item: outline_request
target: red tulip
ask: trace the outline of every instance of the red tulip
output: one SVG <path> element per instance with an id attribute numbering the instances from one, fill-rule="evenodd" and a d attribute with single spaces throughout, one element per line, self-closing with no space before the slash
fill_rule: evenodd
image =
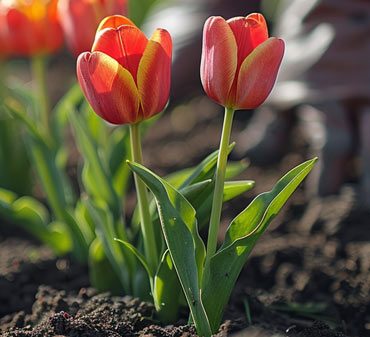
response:
<path id="1" fill-rule="evenodd" d="M 95 34 L 100 21 L 105 17 L 115 14 L 120 14 L 125 15 L 127 11 L 127 0 L 59 0 L 58 10 L 60 19 L 65 35 L 68 46 L 75 56 L 78 56 L 81 52 L 89 51 L 93 43 Z"/>
<path id="2" fill-rule="evenodd" d="M 122 16 L 110 16 L 103 20 L 99 26 L 91 52 L 85 52 L 78 57 L 77 64 L 77 74 L 79 82 L 88 101 L 97 114 L 109 122 L 115 124 L 132 124 L 148 118 L 162 111 L 166 104 L 169 96 L 172 49 L 172 42 L 169 33 L 163 29 L 157 29 L 149 40 L 130 20 Z"/>
<path id="3" fill-rule="evenodd" d="M 57 16 L 56 8 L 57 4 L 57 0 L 52 0 L 48 1 L 42 0 L 14 0 L 2 5 L 0 16 L 2 17 L 0 20 L 2 25 L 0 35 L 0 39 L 5 39 L 6 47 L 8 53 L 23 56 L 31 56 L 39 54 L 46 54 L 54 52 L 60 48 L 63 42 L 63 34 Z"/>
<path id="4" fill-rule="evenodd" d="M 269 38 L 265 18 L 260 14 L 255 13 L 244 17 L 237 17 L 226 21 L 221 17 L 210 17 L 205 24 L 203 34 L 203 46 L 201 64 L 201 79 L 204 89 L 209 97 L 225 107 L 233 109 L 253 109 L 262 104 L 268 96 L 274 85 L 284 52 L 284 42 L 280 39 L 273 37 Z"/>
<path id="5" fill-rule="evenodd" d="M 8 28 L 6 22 L 6 17 L 5 12 L 6 14 L 6 8 L 2 5 L 4 4 L 0 3 L 0 60 L 8 56 L 10 52 L 8 37 L 9 35 Z"/>

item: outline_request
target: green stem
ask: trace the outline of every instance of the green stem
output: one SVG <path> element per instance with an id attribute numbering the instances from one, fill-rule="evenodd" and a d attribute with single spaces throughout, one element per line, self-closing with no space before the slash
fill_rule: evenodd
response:
<path id="1" fill-rule="evenodd" d="M 48 135 L 50 130 L 49 118 L 50 106 L 47 89 L 46 78 L 46 60 L 45 56 L 37 55 L 32 58 L 31 66 L 32 68 L 32 73 L 34 78 L 36 82 L 36 92 L 38 107 L 37 112 L 38 110 L 38 117 L 42 127 L 46 131 Z"/>
<path id="2" fill-rule="evenodd" d="M 225 108 L 225 112 L 224 121 L 221 138 L 218 157 L 217 166 L 215 176 L 215 187 L 213 197 L 212 207 L 209 228 L 207 245 L 206 264 L 206 269 L 208 265 L 210 260 L 216 251 L 217 243 L 217 238 L 219 227 L 222 207 L 224 186 L 225 175 L 227 163 L 228 152 L 228 148 L 230 137 L 232 125 L 234 110 L 230 108 Z"/>
<path id="3" fill-rule="evenodd" d="M 141 229 L 143 237 L 144 245 L 144 249 L 146 258 L 152 270 L 156 270 L 158 263 L 158 256 L 154 232 L 150 214 L 149 209 L 148 195 L 146 187 L 142 180 L 135 174 L 134 175 L 136 189 L 141 222 Z M 130 134 L 131 144 L 132 160 L 137 163 L 142 164 L 143 160 L 142 157 L 141 140 L 139 127 L 140 123 L 136 124 L 130 124 Z"/>

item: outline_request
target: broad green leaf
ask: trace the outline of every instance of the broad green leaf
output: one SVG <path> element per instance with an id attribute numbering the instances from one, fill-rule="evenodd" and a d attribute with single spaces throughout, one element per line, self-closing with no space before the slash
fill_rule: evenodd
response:
<path id="1" fill-rule="evenodd" d="M 179 191 L 192 205 L 192 199 L 197 198 L 200 193 L 207 189 L 207 194 L 211 192 L 207 187 L 211 184 L 211 180 L 210 179 L 191 185 L 187 186 L 179 190 Z M 155 202 L 155 200 L 151 200 L 149 207 L 154 228 L 161 227 L 156 225 L 159 224 L 159 218 Z M 136 207 L 132 219 L 132 223 L 135 227 L 139 228 L 139 224 L 140 220 L 138 207 Z M 159 248 L 160 246 L 162 236 L 158 235 L 157 242 Z"/>
<path id="2" fill-rule="evenodd" d="M 134 163 L 129 163 L 132 170 L 139 176 L 152 192 L 156 199 L 164 237 L 186 298 L 195 324 L 198 332 L 205 335 L 210 335 L 210 328 L 200 295 L 199 283 L 201 279 L 205 253 L 205 247 L 198 233 L 195 215 L 195 211 L 188 201 L 176 190 L 165 181 L 141 165 Z"/>
<path id="3" fill-rule="evenodd" d="M 162 323 L 169 323 L 174 322 L 178 318 L 179 298 L 181 295 L 181 286 L 168 250 L 167 248 L 162 257 L 157 272 L 154 279 L 153 298 L 157 313 Z"/>
<path id="4" fill-rule="evenodd" d="M 114 295 L 121 295 L 123 290 L 119 279 L 111 265 L 105 253 L 103 245 L 99 239 L 100 238 L 95 238 L 95 239 L 90 246 L 88 263 L 89 267 L 89 275 L 90 281 L 93 287 L 102 292 L 108 291 Z"/>
<path id="5" fill-rule="evenodd" d="M 211 326 L 213 332 L 216 332 L 219 326 L 224 308 L 228 301 L 232 290 L 237 279 L 250 253 L 256 242 L 285 203 L 299 185 L 312 169 L 317 159 L 313 159 L 303 163 L 290 171 L 283 177 L 278 182 L 271 191 L 261 194 L 254 199 L 249 206 L 232 221 L 227 231 L 225 241 L 216 254 L 211 258 L 209 270 L 205 271 L 202 296 L 205 308 L 209 318 Z"/>

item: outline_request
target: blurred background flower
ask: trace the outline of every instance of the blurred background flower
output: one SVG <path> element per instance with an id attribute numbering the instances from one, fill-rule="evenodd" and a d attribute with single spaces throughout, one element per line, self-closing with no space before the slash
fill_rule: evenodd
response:
<path id="1" fill-rule="evenodd" d="M 116 14 L 123 15 L 127 15 L 127 0 L 59 0 L 58 10 L 59 16 L 67 44 L 72 53 L 76 56 L 85 51 L 90 51 L 93 43 L 96 30 L 101 20 L 107 16 Z"/>
<path id="2" fill-rule="evenodd" d="M 63 35 L 57 15 L 57 0 L 21 0 L 15 1 L 4 1 L 0 8 L 0 15 L 2 23 L 0 37 L 3 39 L 7 49 L 6 52 L 20 56 L 31 56 L 37 54 L 48 54 L 56 51 L 63 45 Z"/>

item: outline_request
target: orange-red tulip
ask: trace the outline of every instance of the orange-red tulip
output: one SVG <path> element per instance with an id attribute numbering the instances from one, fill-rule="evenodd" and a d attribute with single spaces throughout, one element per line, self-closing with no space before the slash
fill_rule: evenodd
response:
<path id="1" fill-rule="evenodd" d="M 284 52 L 284 42 L 280 39 L 273 37 L 269 38 L 265 18 L 260 14 L 255 13 L 244 17 L 238 17 L 227 20 L 221 17 L 210 17 L 205 24 L 203 34 L 203 44 L 201 64 L 201 78 L 204 89 L 209 97 L 225 107 L 235 109 L 253 109 L 263 103 L 273 88 Z"/>
<path id="2" fill-rule="evenodd" d="M 78 57 L 77 64 L 77 74 L 79 82 L 88 101 L 96 113 L 104 119 L 113 124 L 132 124 L 148 118 L 162 111 L 167 103 L 170 89 L 170 79 L 172 52 L 172 43 L 170 34 L 165 29 L 157 29 L 149 40 L 130 20 L 122 16 L 110 16 L 103 20 L 99 26 L 91 52 L 85 52 Z"/>
<path id="3" fill-rule="evenodd" d="M 46 54 L 54 52 L 62 46 L 63 40 L 63 34 L 57 16 L 57 0 L 14 0 L 4 3 L 1 9 L 0 16 L 2 16 L 2 25 L 0 34 L 2 39 L 6 39 L 7 51 L 12 54 L 23 56 L 31 56 L 39 54 Z"/>
<path id="4" fill-rule="evenodd" d="M 93 43 L 95 34 L 101 20 L 109 15 L 118 14 L 125 15 L 127 12 L 127 0 L 59 0 L 58 11 L 60 19 L 65 35 L 68 46 L 74 55 L 77 56 L 81 53 L 90 50 Z"/>
<path id="5" fill-rule="evenodd" d="M 8 38 L 9 34 L 8 29 L 6 22 L 6 17 L 5 12 L 6 14 L 6 8 L 2 5 L 4 4 L 0 3 L 0 60 L 8 56 L 10 52 L 10 48 Z"/>

